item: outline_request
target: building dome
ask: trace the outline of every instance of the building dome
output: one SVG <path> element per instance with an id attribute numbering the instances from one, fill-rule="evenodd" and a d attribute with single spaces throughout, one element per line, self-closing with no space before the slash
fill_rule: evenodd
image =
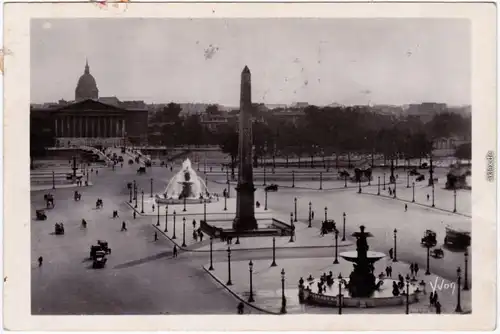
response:
<path id="1" fill-rule="evenodd" d="M 83 75 L 79 78 L 75 92 L 75 100 L 77 101 L 87 99 L 98 99 L 98 90 L 95 79 L 90 73 L 88 61 L 85 66 L 85 70 Z"/>

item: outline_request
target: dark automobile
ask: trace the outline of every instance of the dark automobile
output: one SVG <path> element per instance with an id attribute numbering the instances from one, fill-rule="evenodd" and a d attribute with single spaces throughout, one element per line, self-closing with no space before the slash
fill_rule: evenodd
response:
<path id="1" fill-rule="evenodd" d="M 131 159 L 129 159 L 128 162 L 128 164 L 132 164 L 135 162 Z"/>
<path id="2" fill-rule="evenodd" d="M 278 185 L 276 184 L 272 184 L 270 185 L 266 187 L 265 186 L 265 191 L 268 192 L 274 192 L 278 191 Z"/>
<path id="3" fill-rule="evenodd" d="M 423 181 L 425 180 L 425 176 L 421 174 L 416 178 L 417 183 L 418 182 Z"/>
<path id="4" fill-rule="evenodd" d="M 124 160 L 122 156 L 119 156 L 118 159 L 119 162 L 123 162 Z"/>
<path id="5" fill-rule="evenodd" d="M 146 167 L 139 167 L 137 171 L 137 174 L 145 174 L 146 172 Z"/>
<path id="6" fill-rule="evenodd" d="M 409 175 L 412 176 L 416 176 L 421 174 L 414 168 L 415 169 L 410 170 Z"/>
<path id="7" fill-rule="evenodd" d="M 152 164 L 150 160 L 148 160 L 145 162 L 145 166 L 147 167 L 151 167 Z"/>
<path id="8" fill-rule="evenodd" d="M 36 210 L 36 219 L 39 220 L 46 220 L 47 218 L 46 214 L 44 210 Z"/>

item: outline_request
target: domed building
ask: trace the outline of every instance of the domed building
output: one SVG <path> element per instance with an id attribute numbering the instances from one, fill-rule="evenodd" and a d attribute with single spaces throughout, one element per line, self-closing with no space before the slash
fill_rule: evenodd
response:
<path id="1" fill-rule="evenodd" d="M 75 91 L 75 101 L 79 101 L 87 99 L 98 99 L 98 90 L 95 78 L 90 74 L 90 68 L 89 70 L 88 59 L 86 62 L 84 73 L 79 79 Z"/>

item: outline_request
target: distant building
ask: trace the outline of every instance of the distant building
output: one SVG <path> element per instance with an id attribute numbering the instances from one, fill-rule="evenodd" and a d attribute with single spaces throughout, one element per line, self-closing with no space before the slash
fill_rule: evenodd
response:
<path id="1" fill-rule="evenodd" d="M 447 105 L 443 103 L 438 103 L 427 102 L 419 104 L 409 104 L 405 114 L 408 116 L 414 116 L 419 118 L 423 123 L 427 123 L 431 121 L 437 114 L 447 111 Z"/>
<path id="2" fill-rule="evenodd" d="M 432 154 L 437 157 L 454 156 L 456 150 L 460 145 L 471 143 L 471 138 L 463 136 L 462 137 L 458 136 L 451 136 L 453 137 L 442 138 L 438 138 L 433 141 L 433 149 Z"/>
<path id="3" fill-rule="evenodd" d="M 52 131 L 55 137 L 56 146 L 83 145 L 100 145 L 104 146 L 121 145 L 128 143 L 139 144 L 146 143 L 147 139 L 148 119 L 148 111 L 143 101 L 121 101 L 115 97 L 99 97 L 96 81 L 90 73 L 88 62 L 86 62 L 84 73 L 78 81 L 75 91 L 75 101 L 67 101 L 61 100 L 57 103 L 51 103 L 31 106 L 31 120 L 37 122 L 41 117 L 52 125 Z"/>

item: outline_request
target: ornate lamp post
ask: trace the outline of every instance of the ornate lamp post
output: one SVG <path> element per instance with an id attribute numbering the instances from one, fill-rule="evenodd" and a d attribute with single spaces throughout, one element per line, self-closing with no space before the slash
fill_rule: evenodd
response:
<path id="1" fill-rule="evenodd" d="M 469 254 L 468 251 L 468 247 L 467 247 L 464 253 L 464 283 L 463 290 L 467 291 L 469 290 L 468 277 L 468 258 Z"/>
<path id="2" fill-rule="evenodd" d="M 432 183 L 432 207 L 435 207 L 435 194 L 434 187 L 434 183 Z"/>
<path id="3" fill-rule="evenodd" d="M 346 213 L 344 211 L 343 213 L 343 234 L 342 241 L 346 241 L 345 232 L 346 217 Z"/>
<path id="4" fill-rule="evenodd" d="M 229 286 L 232 285 L 231 274 L 231 250 L 229 245 L 227 250 L 228 258 L 228 280 L 226 284 L 227 285 Z"/>
<path id="5" fill-rule="evenodd" d="M 164 232 L 168 232 L 168 205 L 166 205 L 165 210 L 165 228 Z M 158 212 L 160 211 L 158 208 Z"/>
<path id="6" fill-rule="evenodd" d="M 138 207 L 138 199 L 137 192 L 137 188 L 135 188 L 135 196 L 134 194 L 135 198 L 135 203 L 134 208 L 137 209 Z"/>
<path id="7" fill-rule="evenodd" d="M 457 292 L 458 290 L 457 297 L 457 303 L 455 311 L 457 313 L 461 313 L 463 312 L 461 306 L 461 270 L 459 266 L 457 269 L 457 283 L 458 287 Z"/>
<path id="8" fill-rule="evenodd" d="M 342 284 L 343 278 L 341 273 L 339 273 L 338 278 L 338 286 L 339 290 L 338 297 L 338 314 L 341 315 L 342 313 Z"/>
<path id="9" fill-rule="evenodd" d="M 383 190 L 386 190 L 386 178 L 385 180 L 386 173 L 383 173 Z"/>
<path id="10" fill-rule="evenodd" d="M 339 263 L 338 258 L 338 238 L 339 232 L 336 228 L 335 230 L 335 260 L 334 258 L 333 264 L 337 264 Z"/>
<path id="11" fill-rule="evenodd" d="M 380 176 L 378 176 L 378 188 L 377 195 L 380 195 Z"/>
<path id="12" fill-rule="evenodd" d="M 295 186 L 295 177 L 294 170 L 292 170 L 292 188 L 296 187 Z"/>
<path id="13" fill-rule="evenodd" d="M 325 223 L 327 220 L 327 214 L 328 210 L 326 206 L 324 210 L 325 214 Z"/>
<path id="14" fill-rule="evenodd" d="M 322 172 L 320 172 L 320 183 L 319 190 L 322 190 L 322 180 L 323 182 L 322 177 Z"/>
<path id="15" fill-rule="evenodd" d="M 249 302 L 253 302 L 255 301 L 253 295 L 253 281 L 252 283 L 253 275 L 253 263 L 250 259 L 249 265 L 250 281 L 250 295 L 248 301 Z"/>
<path id="16" fill-rule="evenodd" d="M 173 234 L 172 239 L 176 239 L 176 212 L 174 209 L 173 216 Z"/>
<path id="17" fill-rule="evenodd" d="M 265 190 L 265 208 L 264 208 L 267 212 L 268 208 L 268 204 L 267 206 L 268 200 L 268 192 L 269 191 Z"/>
<path id="18" fill-rule="evenodd" d="M 224 196 L 224 211 L 227 211 L 227 196 Z M 267 198 L 267 192 L 266 194 L 266 200 Z M 267 201 L 266 202 L 267 204 Z M 266 209 L 267 211 L 267 208 Z"/>
<path id="19" fill-rule="evenodd" d="M 394 232 L 394 253 L 393 262 L 398 262 L 397 257 L 397 229 L 394 229 L 393 234 Z"/>
<path id="20" fill-rule="evenodd" d="M 415 183 L 413 180 L 412 185 L 412 202 L 415 202 Z"/>
<path id="21" fill-rule="evenodd" d="M 184 216 L 183 218 L 183 240 L 182 247 L 186 247 L 185 238 L 185 226 L 186 220 Z"/>
<path id="22" fill-rule="evenodd" d="M 425 242 L 425 246 L 427 250 L 426 264 L 426 268 L 425 275 L 430 275 L 430 248 L 434 246 L 427 240 Z"/>
<path id="23" fill-rule="evenodd" d="M 457 194 L 456 187 L 454 189 L 454 207 L 453 212 L 455 213 L 457 212 L 456 205 Z"/>
<path id="24" fill-rule="evenodd" d="M 56 189 L 55 186 L 55 171 L 52 171 L 52 189 Z"/>
<path id="25" fill-rule="evenodd" d="M 132 185 L 129 189 L 129 195 L 130 195 L 129 199 L 129 203 L 132 203 Z M 88 174 L 87 175 L 88 177 Z"/>
<path id="26" fill-rule="evenodd" d="M 212 271 L 214 270 L 213 265 L 213 238 L 214 237 L 210 236 L 210 265 L 209 270 Z"/>
<path id="27" fill-rule="evenodd" d="M 156 226 L 160 226 L 160 209 L 158 206 L 157 213 L 157 221 Z"/>
<path id="28" fill-rule="evenodd" d="M 144 212 L 144 192 L 145 191 L 141 190 L 141 214 L 145 213 Z"/>
<path id="29" fill-rule="evenodd" d="M 275 237 L 273 237 L 273 249 L 272 247 L 273 253 L 273 260 L 271 264 L 271 267 L 273 267 L 277 265 L 275 259 Z"/>
<path id="30" fill-rule="evenodd" d="M 291 229 L 291 233 L 289 242 L 294 242 L 294 228 L 293 213 L 290 213 L 290 219 Z"/>
<path id="31" fill-rule="evenodd" d="M 406 314 L 409 314 L 409 293 L 410 277 L 408 273 L 406 276 Z"/>
<path id="32" fill-rule="evenodd" d="M 285 272 L 283 268 L 281 272 L 282 291 L 282 303 L 280 313 L 284 314 L 287 313 L 286 310 L 286 306 L 285 289 Z"/>
<path id="33" fill-rule="evenodd" d="M 184 195 L 183 200 L 183 212 L 186 212 L 186 198 Z"/>
<path id="34" fill-rule="evenodd" d="M 150 181 L 150 191 L 151 189 L 150 194 L 151 199 L 153 196 L 153 178 L 151 178 Z"/>
<path id="35" fill-rule="evenodd" d="M 308 228 L 311 228 L 312 226 L 312 204 L 313 203 L 309 202 L 309 211 L 308 222 L 309 220 Z"/>
<path id="36" fill-rule="evenodd" d="M 294 201 L 294 222 L 297 222 L 297 199 L 295 196 Z"/>
<path id="37" fill-rule="evenodd" d="M 204 218 L 205 224 L 207 222 L 206 213 L 206 199 L 204 199 Z"/>

